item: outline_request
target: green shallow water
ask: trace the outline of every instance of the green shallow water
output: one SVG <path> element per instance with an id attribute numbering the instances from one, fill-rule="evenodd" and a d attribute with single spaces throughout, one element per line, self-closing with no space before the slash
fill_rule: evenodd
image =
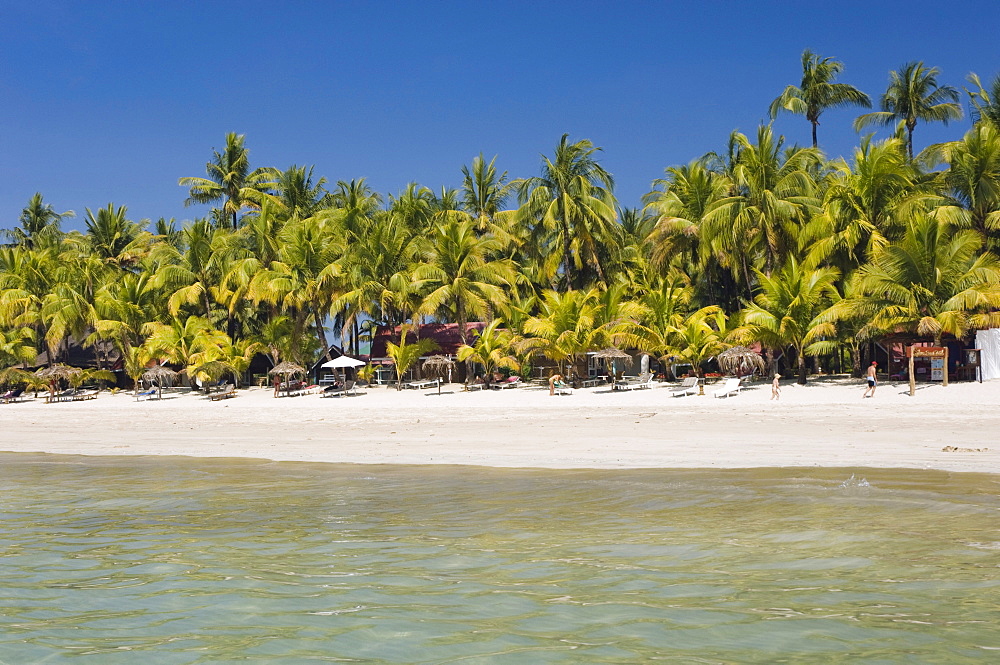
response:
<path id="1" fill-rule="evenodd" d="M 915 471 L 815 469 L 589 471 L 501 470 L 461 467 L 376 467 L 219 460 L 71 457 L 0 453 L 0 663 L 628 663 L 651 662 L 718 663 L 955 663 L 1000 661 L 1000 549 L 1000 476 Z"/>

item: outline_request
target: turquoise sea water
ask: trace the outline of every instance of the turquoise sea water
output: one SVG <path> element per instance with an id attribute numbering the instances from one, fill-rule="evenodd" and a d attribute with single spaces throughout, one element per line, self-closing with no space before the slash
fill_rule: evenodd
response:
<path id="1" fill-rule="evenodd" d="M 658 662 L 713 663 L 931 663 L 1000 661 L 1000 480 L 998 476 L 878 470 L 572 471 L 325 465 L 227 460 L 100 458 L 0 454 L 0 663 L 625 663 Z"/>

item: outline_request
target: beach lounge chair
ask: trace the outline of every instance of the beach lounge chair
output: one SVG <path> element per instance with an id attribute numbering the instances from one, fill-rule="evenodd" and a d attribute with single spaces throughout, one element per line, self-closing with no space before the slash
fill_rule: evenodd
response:
<path id="1" fill-rule="evenodd" d="M 222 390 L 211 394 L 210 397 L 212 401 L 217 401 L 236 396 L 235 385 L 231 384 L 226 384 Z"/>
<path id="2" fill-rule="evenodd" d="M 330 386 L 323 390 L 321 397 L 332 397 L 336 396 L 338 397 L 350 394 L 357 394 L 355 388 L 356 382 L 352 380 L 346 380 L 343 386 Z"/>
<path id="3" fill-rule="evenodd" d="M 517 375 L 514 375 L 503 381 L 498 382 L 493 384 L 492 388 L 499 390 L 518 387 L 521 385 L 521 377 Z"/>
<path id="4" fill-rule="evenodd" d="M 435 378 L 433 379 L 429 379 L 414 381 L 404 384 L 404 388 L 421 389 L 437 387 L 440 382 L 440 378 Z"/>
<path id="5" fill-rule="evenodd" d="M 143 399 L 148 399 L 158 394 L 158 388 L 154 387 L 137 393 L 136 392 L 135 397 L 136 401 L 139 401 Z"/>
<path id="6" fill-rule="evenodd" d="M 472 391 L 483 390 L 486 386 L 481 378 L 468 383 L 465 386 L 465 391 Z"/>
<path id="7" fill-rule="evenodd" d="M 616 383 L 612 388 L 616 390 L 632 390 L 652 388 L 653 373 L 649 372 L 645 372 L 636 379 Z"/>
<path id="8" fill-rule="evenodd" d="M 553 386 L 554 395 L 572 395 L 574 391 L 572 386 L 561 381 L 556 381 Z"/>
<path id="9" fill-rule="evenodd" d="M 46 398 L 46 403 L 53 403 L 71 400 L 75 390 L 71 389 L 68 389 L 61 392 L 53 393 L 49 394 Z"/>
<path id="10" fill-rule="evenodd" d="M 95 399 L 99 391 L 96 389 L 91 389 L 87 390 L 78 390 L 73 393 L 71 397 L 71 401 L 83 401 L 93 399 Z"/>
<path id="11" fill-rule="evenodd" d="M 741 388 L 739 378 L 727 378 L 722 387 L 714 391 L 713 395 L 717 398 L 724 397 L 728 397 L 739 393 Z"/>
<path id="12" fill-rule="evenodd" d="M 699 392 L 698 384 L 700 380 L 696 377 L 686 377 L 680 385 L 671 388 L 671 396 L 680 396 L 693 395 Z"/>
<path id="13" fill-rule="evenodd" d="M 18 388 L 16 389 L 12 389 L 0 396 L 0 400 L 4 403 L 16 402 L 20 398 L 24 391 L 24 388 Z"/>

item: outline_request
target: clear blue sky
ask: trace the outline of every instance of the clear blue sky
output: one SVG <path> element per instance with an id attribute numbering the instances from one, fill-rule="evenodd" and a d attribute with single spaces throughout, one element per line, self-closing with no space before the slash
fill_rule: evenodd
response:
<path id="1" fill-rule="evenodd" d="M 888 71 L 912 59 L 942 68 L 941 81 L 960 88 L 971 70 L 987 80 L 1000 71 L 1000 3 L 950 1 L 793 3 L 741 2 L 231 2 L 4 2 L 0 6 L 0 227 L 12 227 L 30 195 L 39 190 L 58 210 L 73 209 L 79 216 L 66 226 L 81 229 L 84 208 L 125 203 L 132 219 L 204 216 L 207 206 L 186 208 L 178 177 L 204 175 L 204 164 L 229 131 L 246 134 L 253 167 L 311 164 L 331 181 L 365 176 L 377 191 L 395 193 L 412 180 L 431 187 L 460 186 L 460 168 L 481 151 L 514 177 L 538 174 L 539 154 L 549 154 L 563 132 L 604 148 L 602 163 L 615 175 L 620 202 L 633 207 L 665 168 L 722 148 L 732 128 L 751 133 L 766 116 L 768 104 L 787 84 L 800 82 L 800 53 L 807 47 L 845 62 L 842 79 L 877 97 L 885 90 Z M 849 126 L 856 110 L 825 113 L 818 138 L 829 154 L 849 154 L 858 139 Z M 916 147 L 962 135 L 968 120 L 947 127 L 917 127 Z M 799 116 L 782 116 L 775 125 L 791 141 L 809 143 L 809 124 Z"/>

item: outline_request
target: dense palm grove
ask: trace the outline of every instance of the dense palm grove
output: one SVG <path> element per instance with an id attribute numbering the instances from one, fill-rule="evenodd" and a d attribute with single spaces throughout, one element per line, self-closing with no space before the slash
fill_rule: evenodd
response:
<path id="1" fill-rule="evenodd" d="M 172 220 L 135 222 L 116 204 L 84 212 L 85 232 L 62 232 L 60 213 L 35 194 L 0 250 L 0 367 L 61 359 L 72 343 L 94 348 L 99 365 L 120 356 L 127 374 L 136 378 L 154 357 L 183 366 L 191 373 L 221 366 L 242 374 L 254 353 L 305 364 L 328 352 L 327 321 L 348 352 L 357 352 L 375 326 L 445 321 L 457 322 L 468 344 L 462 358 L 523 372 L 541 356 L 564 367 L 605 346 L 628 347 L 699 366 L 729 345 L 756 342 L 804 380 L 809 359 L 858 372 L 865 343 L 903 330 L 936 341 L 1000 323 L 1000 76 L 987 90 L 973 74 L 966 91 L 973 126 L 956 141 L 913 150 L 922 123 L 956 121 L 964 115 L 959 91 L 939 83 L 937 70 L 914 62 L 894 72 L 876 110 L 859 116 L 856 129 L 885 125 L 896 133 L 882 141 L 866 135 L 850 157 L 830 159 L 820 149 L 816 131 L 824 109 L 849 105 L 871 108 L 870 97 L 837 79 L 842 64 L 805 51 L 801 86 L 790 86 L 775 99 L 770 112 L 802 114 L 812 126 L 812 147 L 790 145 L 766 124 L 750 136 L 733 132 L 723 149 L 686 165 L 669 167 L 638 208 L 622 208 L 593 143 L 563 136 L 534 177 L 513 178 L 480 155 L 461 171 L 462 187 L 437 191 L 415 184 L 385 199 L 359 179 L 329 185 L 308 167 L 252 168 L 243 135 L 229 134 L 222 152 L 214 152 L 204 177 L 180 178 L 191 203 L 214 204 L 210 217 L 179 226 Z M 481 334 L 466 330 L 471 320 L 490 323 Z"/>

